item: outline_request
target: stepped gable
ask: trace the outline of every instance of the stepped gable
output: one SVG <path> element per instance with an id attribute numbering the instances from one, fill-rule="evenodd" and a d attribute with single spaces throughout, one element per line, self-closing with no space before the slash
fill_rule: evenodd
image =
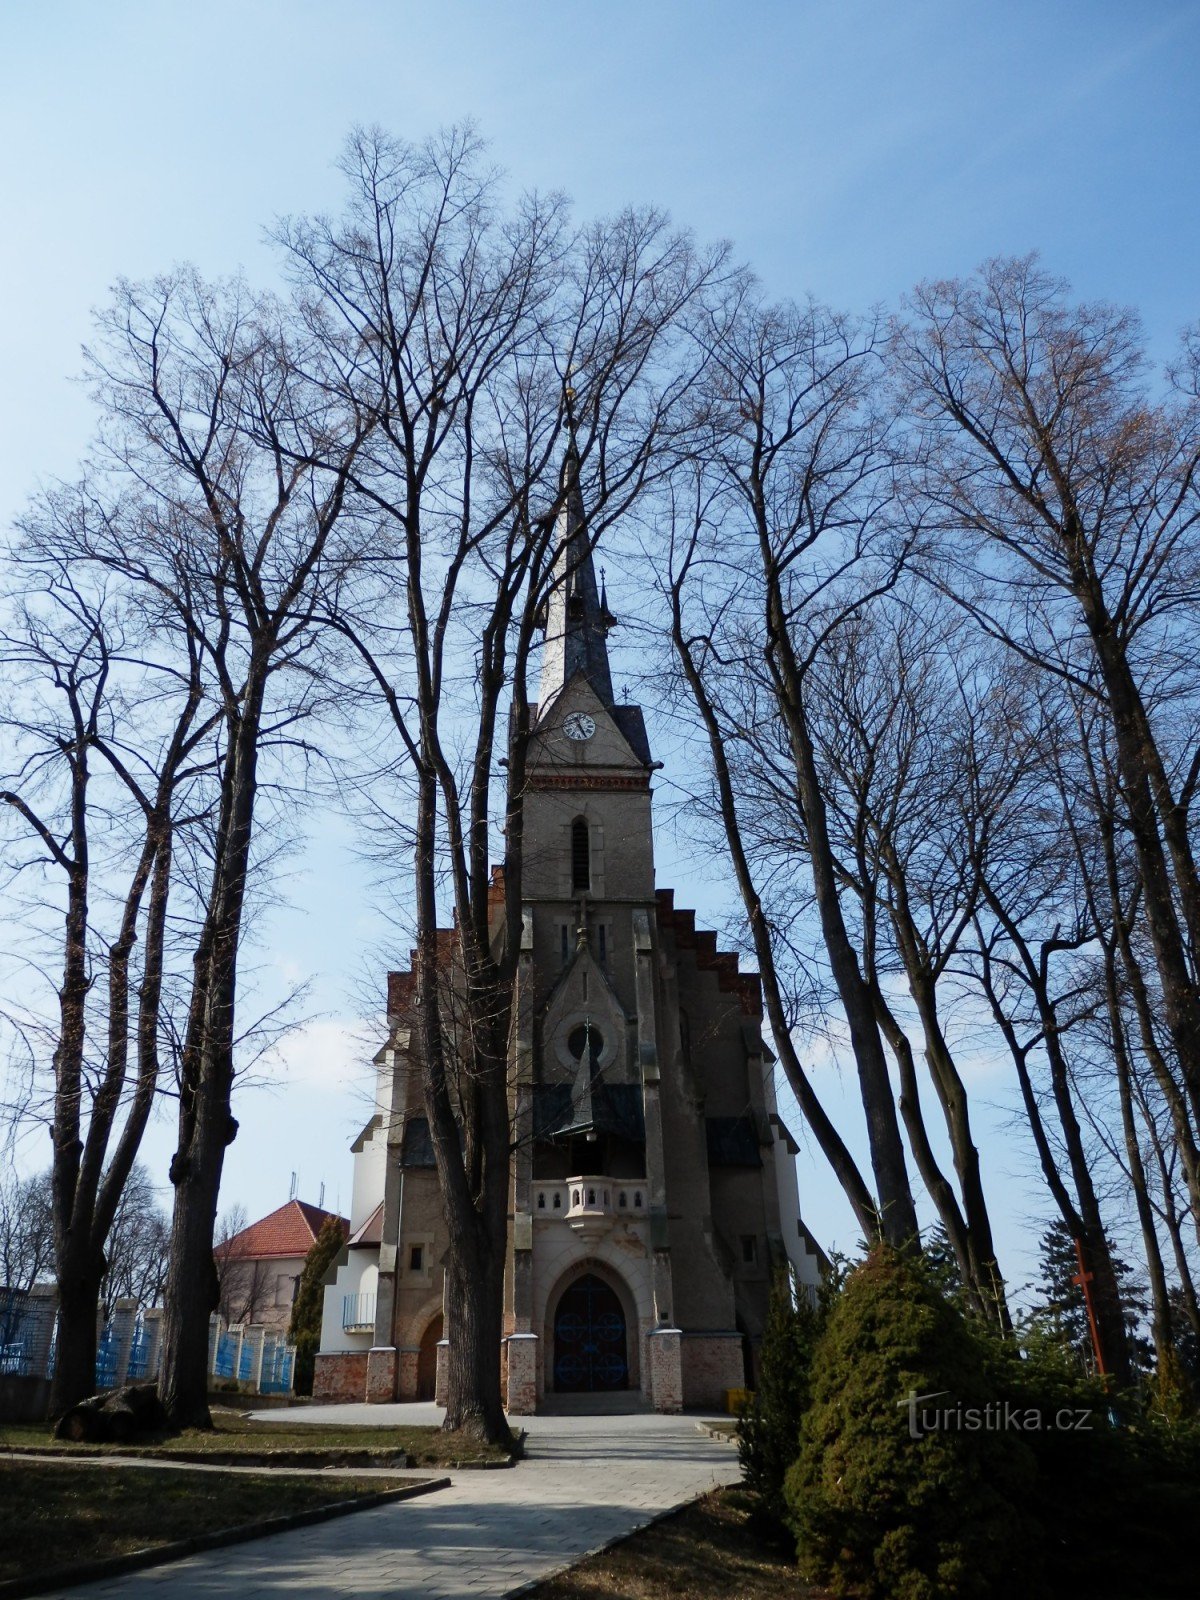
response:
<path id="1" fill-rule="evenodd" d="M 411 970 L 389 972 L 387 978 L 387 1008 L 389 1017 L 398 1020 L 411 1013 L 415 1000 L 415 976 Z"/>
<path id="2" fill-rule="evenodd" d="M 408 969 L 389 972 L 387 976 L 387 996 L 388 1014 L 394 1023 L 411 1018 L 416 1002 L 415 968 L 417 960 L 417 951 L 413 948 L 410 952 L 410 965 Z M 456 936 L 454 929 L 437 929 L 436 948 L 439 966 L 448 966 L 454 948 Z"/>
<path id="3" fill-rule="evenodd" d="M 502 864 L 491 865 L 488 889 L 488 902 L 489 912 L 497 910 L 503 910 L 505 902 L 505 872 Z"/>
<path id="4" fill-rule="evenodd" d="M 694 952 L 697 969 L 715 973 L 720 992 L 738 994 L 742 1012 L 748 1016 L 761 1019 L 762 1014 L 761 981 L 757 973 L 740 972 L 740 956 L 735 952 L 718 950 L 715 931 L 695 928 L 695 911 L 674 906 L 674 891 L 669 889 L 656 890 L 658 927 L 662 930 L 671 932 L 677 949 Z"/>

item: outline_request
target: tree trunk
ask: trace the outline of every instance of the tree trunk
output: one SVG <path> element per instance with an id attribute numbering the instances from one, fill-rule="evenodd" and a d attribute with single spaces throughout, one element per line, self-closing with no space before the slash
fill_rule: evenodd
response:
<path id="1" fill-rule="evenodd" d="M 983 1187 L 979 1155 L 971 1129 L 967 1092 L 941 1026 L 934 978 L 920 946 L 918 933 L 910 913 L 907 888 L 901 864 L 893 857 L 887 862 L 893 886 L 892 921 L 909 988 L 922 1026 L 927 1066 L 943 1113 L 958 1178 L 971 1262 L 971 1280 L 983 1314 L 1006 1333 L 1012 1326 Z"/>
<path id="2" fill-rule="evenodd" d="M 1120 1289 L 1071 1092 L 1068 1069 L 1060 1039 L 1056 1012 L 1040 982 L 1035 991 L 1044 1026 L 1044 1043 L 1050 1065 L 1051 1085 L 1078 1203 L 1086 1265 L 1094 1277 L 1093 1294 L 1097 1324 L 1106 1367 L 1123 1386 L 1133 1382 L 1132 1360 Z"/>
<path id="3" fill-rule="evenodd" d="M 1170 1114 L 1174 1136 L 1189 1193 L 1194 1223 L 1200 1239 L 1200 1156 L 1189 1114 L 1188 1102 L 1159 1046 L 1153 1011 L 1142 967 L 1133 945 L 1131 930 L 1134 911 L 1123 903 L 1116 847 L 1114 820 L 1110 810 L 1097 802 L 1115 939 L 1127 985 L 1133 1002 L 1143 1054 L 1150 1067 Z"/>
<path id="4" fill-rule="evenodd" d="M 881 1027 L 897 1065 L 900 1084 L 899 1106 L 918 1171 L 946 1232 L 966 1291 L 972 1303 L 981 1314 L 988 1315 L 988 1299 L 981 1294 L 978 1267 L 971 1246 L 968 1230 L 952 1186 L 939 1166 L 929 1138 L 920 1103 L 919 1088 L 911 1044 L 884 998 L 876 977 L 872 974 L 871 982 Z"/>
<path id="5" fill-rule="evenodd" d="M 885 1242 L 905 1250 L 918 1244 L 919 1233 L 890 1078 L 870 988 L 862 972 L 847 929 L 839 897 L 833 849 L 830 840 L 825 806 L 798 675 L 785 634 L 782 607 L 774 593 L 770 604 L 775 672 L 778 676 L 780 707 L 787 727 L 796 775 L 798 794 L 808 835 L 809 855 L 823 938 L 846 1019 L 857 1069 L 880 1210 L 880 1226 Z"/>
<path id="6" fill-rule="evenodd" d="M 1132 1066 L 1128 1052 L 1124 1021 L 1120 1013 L 1115 951 L 1110 944 L 1106 949 L 1105 971 L 1107 1004 L 1113 1043 L 1126 1156 L 1143 1243 L 1151 1298 L 1151 1328 L 1159 1374 L 1164 1376 L 1176 1366 L 1171 1312 L 1165 1271 L 1137 1133 L 1132 1094 Z"/>
<path id="7" fill-rule="evenodd" d="M 499 1245 L 488 1219 L 476 1216 L 464 1231 L 456 1232 L 456 1245 L 447 1262 L 446 1289 L 448 1350 L 446 1430 L 463 1430 L 471 1436 L 488 1442 L 511 1443 L 511 1436 L 505 1414 L 500 1381 L 504 1263 L 504 1242 Z"/>
<path id="8" fill-rule="evenodd" d="M 71 1238 L 59 1255 L 58 1268 L 59 1307 L 49 1413 L 51 1419 L 57 1419 L 73 1406 L 96 1391 L 97 1320 L 100 1286 L 105 1267 L 103 1256 L 91 1250 L 88 1242 Z"/>
<path id="9" fill-rule="evenodd" d="M 210 1316 L 217 1306 L 218 1284 L 213 1252 L 213 1238 L 224 1152 L 230 1137 L 228 1109 L 204 1107 L 189 1135 L 185 1161 L 179 1165 L 179 1152 L 171 1166 L 175 1189 L 168 1276 L 164 1297 L 163 1354 L 158 1391 L 172 1428 L 212 1428 L 207 1398 L 209 1384 L 208 1361 Z"/>
<path id="10" fill-rule="evenodd" d="M 1196 1122 L 1200 1125 L 1200 993 L 1188 962 L 1187 947 L 1200 948 L 1200 893 L 1184 815 L 1171 794 L 1154 735 L 1127 656 L 1106 608 L 1098 581 L 1075 560 L 1072 564 L 1075 592 L 1091 636 L 1111 712 L 1126 808 L 1142 881 L 1145 911 L 1162 987 L 1165 1020 L 1176 1051 Z M 1160 829 L 1160 821 L 1165 831 L 1175 876 L 1174 886 Z M 1186 940 L 1178 917 L 1176 895 L 1187 930 Z"/>
<path id="11" fill-rule="evenodd" d="M 237 961 L 255 811 L 258 743 L 272 641 L 260 637 L 227 751 L 208 908 L 195 959 L 192 993 L 181 1064 L 178 1143 L 169 1173 L 175 1189 L 170 1266 L 167 1280 L 159 1393 L 172 1427 L 212 1427 L 207 1402 L 208 1320 L 218 1301 L 218 1281 L 213 1252 L 216 1212 L 225 1149 L 238 1132 L 231 1108 Z"/>
<path id="12" fill-rule="evenodd" d="M 879 1209 L 853 1157 L 813 1089 L 797 1054 L 777 972 L 771 935 L 750 866 L 740 826 L 735 789 L 716 711 L 683 631 L 679 586 L 672 590 L 672 633 L 674 645 L 705 728 L 718 789 L 723 825 L 758 964 L 767 1018 L 784 1071 L 802 1113 L 850 1204 L 858 1224 L 867 1240 L 883 1237 Z"/>
<path id="13" fill-rule="evenodd" d="M 1154 1136 L 1153 1120 L 1137 1081 L 1133 1080 L 1131 1086 L 1138 1102 L 1138 1106 L 1151 1137 L 1151 1148 L 1162 1196 L 1162 1204 L 1159 1211 L 1168 1233 L 1179 1281 L 1179 1296 L 1186 1317 L 1196 1340 L 1200 1344 L 1200 1305 L 1183 1236 L 1183 1228 L 1171 1175 L 1160 1140 Z"/>

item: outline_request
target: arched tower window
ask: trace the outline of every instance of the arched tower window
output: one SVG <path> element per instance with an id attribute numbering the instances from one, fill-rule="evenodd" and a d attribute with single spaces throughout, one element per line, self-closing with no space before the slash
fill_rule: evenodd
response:
<path id="1" fill-rule="evenodd" d="M 573 822 L 571 828 L 571 850 L 572 890 L 576 893 L 589 891 L 591 884 L 591 864 L 590 833 L 587 821 L 579 816 Z"/>

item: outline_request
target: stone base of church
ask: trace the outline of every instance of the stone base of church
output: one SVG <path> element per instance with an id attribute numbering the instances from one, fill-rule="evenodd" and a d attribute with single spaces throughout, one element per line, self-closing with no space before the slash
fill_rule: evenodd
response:
<path id="1" fill-rule="evenodd" d="M 313 1401 L 331 1403 L 357 1403 L 364 1399 L 367 1389 L 368 1353 L 364 1351 L 320 1353 L 315 1357 L 313 1392 Z"/>
<path id="2" fill-rule="evenodd" d="M 646 1366 L 641 1392 L 655 1412 L 678 1413 L 685 1406 L 722 1407 L 727 1390 L 745 1386 L 742 1336 L 736 1332 L 691 1332 L 662 1327 L 646 1335 Z M 413 1348 L 374 1347 L 370 1352 L 321 1353 L 316 1356 L 313 1397 L 318 1402 L 335 1403 L 408 1401 L 416 1398 L 418 1351 Z M 505 1342 L 504 1378 L 506 1411 L 513 1416 L 534 1415 L 538 1410 L 538 1336 L 531 1333 L 510 1335 Z M 437 1349 L 436 1403 L 446 1404 L 448 1345 L 443 1339 Z"/>
<path id="3" fill-rule="evenodd" d="M 723 1332 L 711 1331 L 693 1333 L 684 1331 L 681 1341 L 682 1393 L 684 1405 L 723 1408 L 726 1390 L 744 1388 L 746 1380 L 742 1335 L 736 1331 Z"/>
<path id="4" fill-rule="evenodd" d="M 396 1347 L 372 1347 L 368 1355 L 365 1398 L 370 1403 L 391 1403 L 396 1399 L 398 1354 Z"/>

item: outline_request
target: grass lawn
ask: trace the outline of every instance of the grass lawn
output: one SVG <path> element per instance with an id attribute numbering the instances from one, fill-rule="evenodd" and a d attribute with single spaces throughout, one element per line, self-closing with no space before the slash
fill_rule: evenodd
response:
<path id="1" fill-rule="evenodd" d="M 154 1457 L 249 1458 L 267 1465 L 315 1464 L 313 1457 L 335 1456 L 335 1463 L 353 1466 L 406 1465 L 436 1467 L 475 1462 L 506 1461 L 504 1451 L 433 1427 L 335 1427 L 315 1423 L 253 1422 L 235 1412 L 213 1408 L 214 1431 L 188 1430 L 146 1445 L 80 1445 L 54 1440 L 46 1427 L 0 1425 L 0 1450 L 29 1450 L 150 1456 Z"/>
<path id="2" fill-rule="evenodd" d="M 798 1578 L 790 1549 L 765 1541 L 751 1521 L 748 1496 L 738 1488 L 720 1490 L 536 1587 L 528 1600 L 715 1600 L 824 1600 L 824 1592 L 804 1585 Z"/>
<path id="3" fill-rule="evenodd" d="M 203 1473 L 158 1469 L 22 1463 L 18 1457 L 0 1458 L 0 1580 L 27 1579 L 98 1558 L 125 1555 L 203 1533 L 260 1522 L 402 1485 L 402 1477 L 363 1479 Z"/>

